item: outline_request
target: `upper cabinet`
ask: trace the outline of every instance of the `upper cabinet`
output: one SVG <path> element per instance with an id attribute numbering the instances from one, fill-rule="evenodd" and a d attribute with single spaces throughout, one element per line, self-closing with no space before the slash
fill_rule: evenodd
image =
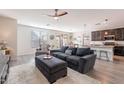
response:
<path id="1" fill-rule="evenodd" d="M 90 33 L 93 35 L 91 35 L 92 41 L 96 41 L 95 37 L 95 35 L 96 37 L 95 32 Z"/>
<path id="2" fill-rule="evenodd" d="M 123 33 L 122 29 L 117 29 L 113 30 L 115 31 L 115 40 L 120 41 L 124 40 L 123 39 Z"/>
<path id="3" fill-rule="evenodd" d="M 124 28 L 120 28 L 116 29 L 113 29 L 100 31 L 93 31 L 92 34 L 92 41 L 104 41 L 104 36 L 109 35 L 115 35 L 115 40 L 118 41 L 124 41 Z"/>
<path id="4" fill-rule="evenodd" d="M 110 30 L 108 30 L 108 35 L 115 35 L 115 31 L 112 29 Z"/>
<path id="5" fill-rule="evenodd" d="M 96 31 L 92 32 L 92 41 L 101 41 L 101 33 L 102 32 L 98 31 L 99 32 Z"/>
<path id="6" fill-rule="evenodd" d="M 99 41 L 101 41 L 101 32 L 99 30 L 97 33 L 96 39 Z"/>
<path id="7" fill-rule="evenodd" d="M 124 42 L 124 28 L 121 29 L 122 33 L 122 39 Z"/>
<path id="8" fill-rule="evenodd" d="M 104 41 L 104 38 L 106 31 L 101 31 L 101 41 Z"/>

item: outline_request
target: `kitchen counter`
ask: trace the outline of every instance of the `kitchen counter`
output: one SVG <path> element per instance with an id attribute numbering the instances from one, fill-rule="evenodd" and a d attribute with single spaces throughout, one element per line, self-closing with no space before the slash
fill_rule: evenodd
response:
<path id="1" fill-rule="evenodd" d="M 107 53 L 109 60 L 109 61 L 113 61 L 113 57 L 114 53 L 113 52 L 114 46 L 110 46 L 98 45 L 100 46 L 96 45 L 98 46 L 90 46 L 91 50 L 95 50 L 95 54 L 97 55 L 97 58 L 102 58 L 100 59 L 106 60 L 106 54 L 104 52 L 102 53 L 101 54 L 102 57 L 100 57 L 100 52 L 103 51 L 107 52 Z"/>
<path id="2" fill-rule="evenodd" d="M 114 48 L 114 46 L 109 46 L 101 45 L 99 46 L 90 46 L 95 48 L 97 47 L 100 48 Z"/>

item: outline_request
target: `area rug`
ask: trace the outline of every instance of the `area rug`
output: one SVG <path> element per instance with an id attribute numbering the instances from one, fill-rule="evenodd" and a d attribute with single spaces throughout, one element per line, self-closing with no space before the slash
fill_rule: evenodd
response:
<path id="1" fill-rule="evenodd" d="M 16 66 L 10 68 L 10 72 L 8 76 L 8 78 L 6 84 L 49 84 L 49 82 L 47 80 L 39 70 L 35 67 L 34 63 L 26 63 L 28 64 L 24 64 Z M 54 84 L 99 84 L 100 82 L 84 74 L 82 74 L 69 68 L 67 69 L 68 71 L 67 76 L 57 80 Z"/>

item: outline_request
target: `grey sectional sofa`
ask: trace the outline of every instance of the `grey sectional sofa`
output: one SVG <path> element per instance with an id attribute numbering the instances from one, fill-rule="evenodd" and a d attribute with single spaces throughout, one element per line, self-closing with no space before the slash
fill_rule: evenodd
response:
<path id="1" fill-rule="evenodd" d="M 94 50 L 90 50 L 90 48 L 69 48 L 68 46 L 64 46 L 60 49 L 55 50 L 51 50 L 51 55 L 53 55 L 53 56 L 63 60 L 67 62 L 68 66 L 69 67 L 79 72 L 85 74 L 83 73 L 87 73 L 91 70 L 92 70 L 95 64 L 96 56 L 93 51 Z M 69 50 L 71 50 L 71 55 L 69 52 L 68 54 L 68 50 L 70 52 Z"/>

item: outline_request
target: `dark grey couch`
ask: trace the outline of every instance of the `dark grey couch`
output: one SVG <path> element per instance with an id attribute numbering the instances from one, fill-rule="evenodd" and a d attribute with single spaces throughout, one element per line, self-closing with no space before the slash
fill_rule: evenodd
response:
<path id="1" fill-rule="evenodd" d="M 55 50 L 51 50 L 51 55 L 53 55 L 53 56 L 61 59 L 67 62 L 68 66 L 69 67 L 81 73 L 86 73 L 93 69 L 93 68 L 95 64 L 96 56 L 93 51 L 94 50 L 90 50 L 90 48 L 69 48 L 66 46 L 62 47 L 61 49 Z M 71 50 L 71 55 L 67 53 L 67 50 Z"/>

